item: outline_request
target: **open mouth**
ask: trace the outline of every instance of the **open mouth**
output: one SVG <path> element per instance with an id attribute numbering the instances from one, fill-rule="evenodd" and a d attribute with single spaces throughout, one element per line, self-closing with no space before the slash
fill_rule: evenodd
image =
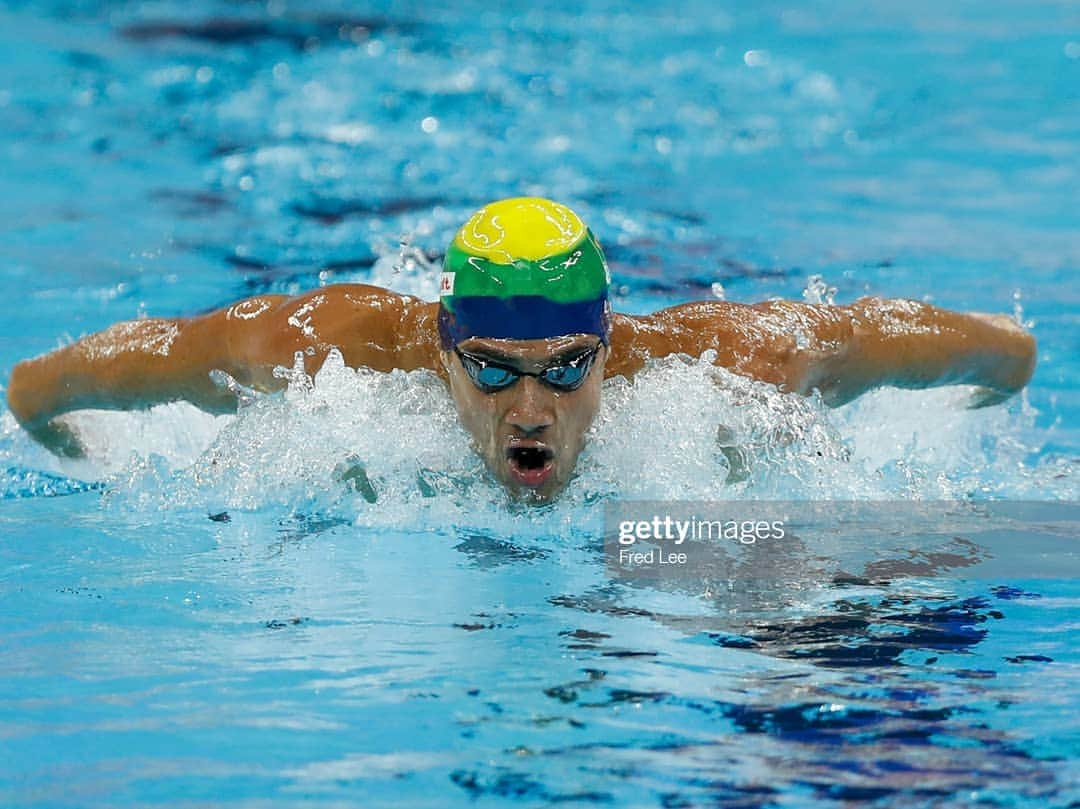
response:
<path id="1" fill-rule="evenodd" d="M 541 444 L 515 444 L 508 448 L 506 454 L 510 469 L 511 477 L 520 484 L 529 487 L 537 487 L 543 484 L 553 470 L 554 452 L 549 448 Z"/>

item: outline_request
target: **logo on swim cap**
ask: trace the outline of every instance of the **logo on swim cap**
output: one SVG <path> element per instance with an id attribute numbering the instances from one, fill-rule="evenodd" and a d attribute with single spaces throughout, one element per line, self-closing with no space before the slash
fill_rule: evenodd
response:
<path id="1" fill-rule="evenodd" d="M 443 347 L 448 350 L 469 336 L 502 339 L 539 339 L 577 333 L 596 334 L 607 344 L 610 316 L 608 297 L 609 273 L 604 256 L 593 234 L 569 207 L 541 198 L 513 198 L 493 203 L 476 212 L 457 233 L 447 250 L 440 292 L 439 333 Z"/>

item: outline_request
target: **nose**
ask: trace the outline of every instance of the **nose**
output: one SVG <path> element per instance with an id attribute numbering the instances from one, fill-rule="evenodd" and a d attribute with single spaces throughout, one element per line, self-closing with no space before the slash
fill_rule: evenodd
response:
<path id="1" fill-rule="evenodd" d="M 510 392 L 514 397 L 507 411 L 507 423 L 527 436 L 537 435 L 553 425 L 555 420 L 553 401 L 553 392 L 545 388 L 539 381 L 532 377 L 522 377 Z"/>

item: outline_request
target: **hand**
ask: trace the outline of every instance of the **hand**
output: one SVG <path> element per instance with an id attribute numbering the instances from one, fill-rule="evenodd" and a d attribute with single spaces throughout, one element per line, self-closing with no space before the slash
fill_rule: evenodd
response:
<path id="1" fill-rule="evenodd" d="M 1006 401 L 1014 395 L 1017 391 L 1003 391 L 986 387 L 978 387 L 973 392 L 966 405 L 966 409 L 978 409 L 996 405 Z"/>
<path id="2" fill-rule="evenodd" d="M 1035 341 L 1029 332 L 1013 318 L 1007 315 L 973 312 L 968 315 L 991 326 L 1008 335 L 1007 341 L 1016 347 L 1016 351 L 1021 355 L 1021 359 L 1013 363 L 1013 373 L 1004 380 L 1005 387 L 979 386 L 973 393 L 967 404 L 967 409 L 977 409 L 999 404 L 1009 399 L 1029 382 L 1033 373 L 1036 360 Z"/>
<path id="3" fill-rule="evenodd" d="M 719 452 L 724 456 L 728 464 L 729 470 L 728 475 L 724 482 L 729 485 L 746 480 L 750 474 L 746 450 L 739 445 L 733 431 L 725 425 L 719 424 L 716 439 Z"/>
<path id="4" fill-rule="evenodd" d="M 6 390 L 8 408 L 15 419 L 34 440 L 56 455 L 69 458 L 86 458 L 86 449 L 70 426 L 49 416 L 58 415 L 57 410 L 49 410 L 51 402 L 44 392 L 50 389 L 48 374 L 43 372 L 47 358 L 37 358 L 17 363 L 12 370 Z"/>
<path id="5" fill-rule="evenodd" d="M 72 458 L 86 458 L 86 448 L 70 426 L 54 419 L 40 426 L 33 427 L 27 426 L 27 432 L 40 444 L 53 453 L 61 457 Z"/>

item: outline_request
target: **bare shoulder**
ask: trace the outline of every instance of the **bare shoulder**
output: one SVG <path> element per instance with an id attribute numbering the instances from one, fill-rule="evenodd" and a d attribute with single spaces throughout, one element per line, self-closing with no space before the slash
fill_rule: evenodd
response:
<path id="1" fill-rule="evenodd" d="M 258 295 L 237 302 L 224 310 L 228 318 L 250 320 L 261 316 L 265 313 L 287 317 L 300 311 L 325 313 L 342 310 L 376 309 L 386 307 L 400 307 L 418 299 L 377 286 L 365 284 L 338 284 L 317 288 L 292 296 L 277 294 Z"/>
<path id="2" fill-rule="evenodd" d="M 251 358 L 247 364 L 265 366 L 289 362 L 296 352 L 302 352 L 321 360 L 331 348 L 339 348 L 348 365 L 388 371 L 397 368 L 411 369 L 431 366 L 431 351 L 435 343 L 435 304 L 372 285 L 358 284 L 340 284 L 315 289 L 294 297 L 272 295 L 256 296 L 236 303 L 224 310 L 223 316 L 230 321 L 230 337 L 233 353 Z"/>
<path id="3" fill-rule="evenodd" d="M 611 358 L 606 369 L 609 376 L 634 374 L 650 358 L 680 353 L 696 357 L 709 350 L 716 352 L 715 364 L 747 376 L 781 385 L 790 383 L 801 345 L 816 341 L 823 331 L 843 331 L 847 322 L 844 315 L 830 307 L 816 307 L 789 301 L 770 301 L 754 304 L 707 300 L 675 305 L 644 316 L 614 315 Z M 800 332 L 807 332 L 811 340 L 800 340 Z"/>

